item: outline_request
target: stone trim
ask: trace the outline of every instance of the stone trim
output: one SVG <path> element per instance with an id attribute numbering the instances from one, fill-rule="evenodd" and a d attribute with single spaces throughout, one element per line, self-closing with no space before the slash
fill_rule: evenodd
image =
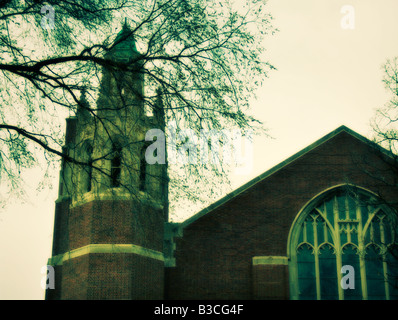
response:
<path id="1" fill-rule="evenodd" d="M 54 256 L 48 259 L 48 265 L 55 266 L 62 265 L 65 261 L 85 255 L 89 254 L 102 253 L 122 253 L 135 254 L 154 259 L 161 261 L 164 261 L 164 256 L 161 252 L 146 248 L 137 245 L 131 244 L 91 244 L 86 246 L 75 249 L 65 253 Z"/>
<path id="2" fill-rule="evenodd" d="M 252 262 L 253 266 L 260 265 L 288 265 L 288 258 L 284 256 L 255 256 L 257 257 L 253 257 Z"/>
<path id="3" fill-rule="evenodd" d="M 77 199 L 72 199 L 72 202 L 70 206 L 71 209 L 85 204 L 90 202 L 99 201 L 103 201 L 128 200 L 137 200 L 141 203 L 150 205 L 156 209 L 163 209 L 164 207 L 162 204 L 154 200 L 144 192 L 140 191 L 136 194 L 134 194 L 127 192 L 120 187 L 116 188 L 110 188 L 101 192 L 96 192 L 95 190 L 79 195 Z"/>

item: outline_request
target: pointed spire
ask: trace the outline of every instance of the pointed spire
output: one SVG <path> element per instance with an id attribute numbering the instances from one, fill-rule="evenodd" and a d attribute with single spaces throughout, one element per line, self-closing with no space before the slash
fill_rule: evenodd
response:
<path id="1" fill-rule="evenodd" d="M 127 20 L 127 18 L 125 18 L 124 25 L 123 23 L 122 29 L 118 34 L 115 40 L 115 44 L 116 43 L 121 40 L 123 41 L 132 40 L 134 41 L 132 34 L 132 30 L 131 30 Z"/>
<path id="2" fill-rule="evenodd" d="M 78 119 L 83 120 L 89 119 L 91 116 L 89 109 L 90 107 L 89 103 L 87 99 L 87 87 L 85 86 L 83 86 L 82 90 L 81 88 L 81 93 L 78 106 L 77 109 L 76 115 Z"/>
<path id="3" fill-rule="evenodd" d="M 122 29 L 117 35 L 114 42 L 114 45 L 111 50 L 107 53 L 106 57 L 115 60 L 120 60 L 124 62 L 130 61 L 138 55 L 138 52 L 136 48 L 133 32 L 129 25 L 126 17 L 123 25 Z"/>

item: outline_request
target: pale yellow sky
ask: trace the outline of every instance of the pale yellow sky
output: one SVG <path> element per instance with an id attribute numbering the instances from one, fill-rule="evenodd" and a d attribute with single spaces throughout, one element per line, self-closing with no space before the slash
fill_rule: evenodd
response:
<path id="1" fill-rule="evenodd" d="M 263 87 L 259 90 L 258 100 L 253 102 L 253 114 L 264 121 L 274 139 L 259 138 L 254 141 L 254 167 L 252 172 L 245 176 L 233 177 L 233 184 L 237 187 L 282 161 L 341 125 L 345 125 L 363 135 L 369 137 L 371 132 L 369 123 L 375 109 L 387 102 L 388 96 L 382 85 L 382 73 L 381 66 L 387 59 L 398 55 L 398 0 L 357 0 L 353 1 L 327 0 L 269 0 L 268 8 L 275 18 L 274 24 L 281 32 L 266 40 L 267 56 L 270 62 L 277 67 L 278 71 L 271 72 Z M 46 191 L 38 194 L 32 191 L 29 203 L 10 205 L 0 213 L 0 299 L 44 299 L 44 293 L 40 284 L 42 278 L 41 267 L 46 264 L 51 253 L 54 211 L 54 203 L 58 190 Z M 340 9 L 345 5 L 350 5 L 354 9 L 355 19 L 354 29 L 346 30 L 341 27 L 341 21 L 344 17 Z M 30 184 L 34 190 L 41 173 L 32 169 Z M 55 180 L 54 189 L 59 184 Z"/>

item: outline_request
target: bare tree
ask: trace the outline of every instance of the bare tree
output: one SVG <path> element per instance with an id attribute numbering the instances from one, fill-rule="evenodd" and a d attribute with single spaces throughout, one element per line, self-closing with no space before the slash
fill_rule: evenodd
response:
<path id="1" fill-rule="evenodd" d="M 378 197 L 376 205 L 387 207 L 391 214 L 388 225 L 392 227 L 393 233 L 391 242 L 387 247 L 386 259 L 389 261 L 390 267 L 388 277 L 390 282 L 394 288 L 398 288 L 398 255 L 397 246 L 398 226 L 397 222 L 398 214 L 398 203 L 395 197 L 391 197 L 391 194 L 397 194 L 398 190 L 398 131 L 397 123 L 398 119 L 398 56 L 387 60 L 383 66 L 384 76 L 382 80 L 390 97 L 387 103 L 382 107 L 376 110 L 376 114 L 371 121 L 371 125 L 374 133 L 373 141 L 383 148 L 374 148 L 374 153 L 381 162 L 383 167 L 377 166 L 365 159 L 361 159 L 363 169 L 381 188 L 389 190 L 390 196 L 386 196 L 385 193 L 378 192 Z"/>
<path id="2" fill-rule="evenodd" d="M 238 8 L 233 1 L 175 0 L 130 1 L 123 0 L 53 1 L 28 0 L 23 1 L 0 1 L 0 46 L 1 94 L 2 106 L 0 110 L 0 171 L 3 185 L 8 184 L 10 190 L 17 189 L 21 169 L 33 166 L 41 156 L 53 164 L 61 157 L 64 167 L 72 164 L 82 169 L 91 179 L 100 175 L 113 177 L 119 166 L 117 155 L 121 147 L 143 143 L 143 139 L 113 141 L 116 131 L 120 129 L 110 117 L 110 110 L 121 114 L 131 109 L 132 100 L 125 97 L 124 83 L 135 89 L 134 95 L 146 112 L 163 121 L 166 127 L 172 122 L 177 124 L 177 131 L 189 128 L 198 135 L 203 131 L 237 128 L 243 130 L 261 128 L 262 124 L 248 113 L 250 101 L 272 67 L 264 58 L 263 37 L 275 32 L 270 23 L 272 19 L 265 9 L 264 1 L 244 1 Z M 70 115 L 78 115 L 93 124 L 91 135 L 115 142 L 110 149 L 92 151 L 83 138 L 74 146 L 75 152 L 62 148 L 65 142 L 62 117 Z M 204 163 L 185 166 L 187 176 L 200 177 L 201 183 L 211 183 L 215 175 L 224 176 L 219 167 Z M 101 90 L 105 81 L 116 83 L 119 97 L 117 104 Z M 191 188 L 196 183 L 180 182 L 175 184 L 196 198 Z M 115 57 L 116 48 L 131 52 L 128 59 Z M 146 87 L 139 89 L 131 82 L 133 78 L 142 80 Z M 100 165 L 103 159 L 114 161 L 113 167 L 107 169 Z M 138 169 L 131 165 L 127 168 L 136 176 Z M 124 32 L 119 32 L 124 21 Z"/>

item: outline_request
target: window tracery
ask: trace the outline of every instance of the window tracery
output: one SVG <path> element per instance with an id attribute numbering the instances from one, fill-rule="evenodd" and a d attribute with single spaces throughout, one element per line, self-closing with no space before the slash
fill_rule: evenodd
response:
<path id="1" fill-rule="evenodd" d="M 293 298 L 304 299 L 398 299 L 398 288 L 394 283 L 396 279 L 396 270 L 391 252 L 396 247 L 395 236 L 396 225 L 394 219 L 386 207 L 374 201 L 376 199 L 372 194 L 361 189 L 355 189 L 355 194 L 339 188 L 314 201 L 302 212 L 294 226 L 292 232 L 291 262 L 294 285 L 293 286 Z M 342 278 L 341 269 L 343 265 L 351 265 L 355 271 L 355 289 L 343 289 L 340 283 Z M 394 257 L 397 262 L 398 257 Z"/>

